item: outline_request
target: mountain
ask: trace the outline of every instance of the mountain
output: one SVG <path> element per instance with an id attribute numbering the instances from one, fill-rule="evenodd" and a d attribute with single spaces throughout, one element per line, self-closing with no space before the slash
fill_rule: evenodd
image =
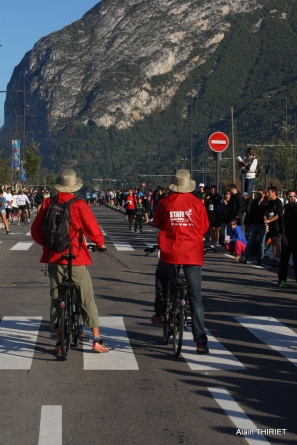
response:
<path id="1" fill-rule="evenodd" d="M 75 165 L 89 178 L 104 174 L 105 153 L 108 152 L 107 173 L 117 179 L 125 172 L 135 179 L 136 175 L 145 173 L 158 174 L 169 173 L 182 156 L 189 156 L 191 128 L 195 134 L 193 138 L 195 162 L 201 164 L 201 138 L 208 128 L 229 130 L 229 124 L 220 119 L 230 119 L 230 107 L 234 105 L 238 145 L 236 149 L 242 151 L 247 143 L 267 142 L 275 132 L 274 125 L 283 121 L 284 102 L 264 96 L 289 97 L 288 106 L 290 117 L 294 109 L 296 94 L 296 35 L 297 23 L 295 2 L 291 0 L 268 1 L 233 0 L 102 0 L 78 21 L 39 40 L 15 69 L 7 89 L 22 89 L 25 81 L 26 105 L 30 106 L 26 124 L 41 143 L 41 150 L 46 164 L 51 167 Z M 14 115 L 21 112 L 23 103 L 22 95 L 10 94 L 6 99 L 4 133 L 15 126 Z"/>

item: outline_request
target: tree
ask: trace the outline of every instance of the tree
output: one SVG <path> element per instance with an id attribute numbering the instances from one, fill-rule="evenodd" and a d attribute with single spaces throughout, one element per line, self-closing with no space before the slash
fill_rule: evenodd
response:
<path id="1" fill-rule="evenodd" d="M 26 150 L 24 164 L 24 168 L 27 174 L 31 181 L 33 180 L 35 176 L 37 176 L 38 172 L 40 168 L 41 160 L 41 156 L 38 155 L 39 144 L 35 143 L 37 142 L 32 141 L 28 147 L 26 147 Z"/>
<path id="2" fill-rule="evenodd" d="M 0 153 L 0 183 L 2 184 L 9 183 L 11 180 L 11 173 L 12 175 L 11 166 L 11 158 L 4 158 L 3 155 L 3 150 L 1 150 Z"/>
<path id="3" fill-rule="evenodd" d="M 293 133 L 293 129 L 291 126 L 287 126 L 284 122 L 280 129 L 281 133 L 281 138 L 277 142 L 275 146 L 274 155 L 274 160 L 275 172 L 278 179 L 282 182 L 285 189 L 289 187 L 294 174 L 294 148 L 289 140 L 290 135 Z"/>

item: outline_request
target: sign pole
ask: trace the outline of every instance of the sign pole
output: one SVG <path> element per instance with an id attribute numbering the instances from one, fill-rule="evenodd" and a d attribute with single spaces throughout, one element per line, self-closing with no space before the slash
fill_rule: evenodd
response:
<path id="1" fill-rule="evenodd" d="M 231 108 L 231 127 L 232 135 L 232 178 L 234 185 L 236 180 L 235 169 L 235 156 L 234 135 L 234 126 L 233 109 L 233 105 Z"/>
<path id="2" fill-rule="evenodd" d="M 216 155 L 216 178 L 217 192 L 220 196 L 221 194 L 221 189 L 220 172 L 220 164 L 222 156 L 221 152 L 217 152 Z"/>

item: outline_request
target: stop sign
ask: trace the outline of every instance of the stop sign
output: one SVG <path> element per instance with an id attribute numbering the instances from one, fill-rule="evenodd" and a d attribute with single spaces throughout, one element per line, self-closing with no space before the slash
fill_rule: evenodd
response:
<path id="1" fill-rule="evenodd" d="M 215 152 L 222 152 L 226 150 L 228 148 L 229 144 L 229 140 L 226 134 L 225 134 L 221 132 L 214 132 L 209 138 L 208 143 L 210 148 Z"/>
<path id="2" fill-rule="evenodd" d="M 142 182 L 141 184 L 142 188 L 146 187 L 146 182 Z"/>

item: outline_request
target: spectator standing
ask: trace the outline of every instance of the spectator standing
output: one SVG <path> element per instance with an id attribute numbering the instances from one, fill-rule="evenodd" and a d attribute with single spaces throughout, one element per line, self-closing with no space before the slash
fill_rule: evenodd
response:
<path id="1" fill-rule="evenodd" d="M 288 202 L 285 206 L 283 211 L 279 228 L 280 233 L 281 237 L 281 255 L 280 266 L 278 274 L 279 283 L 279 287 L 282 288 L 286 287 L 287 274 L 290 255 L 292 254 L 293 258 L 294 270 L 296 282 L 297 282 L 297 215 L 296 194 L 296 190 L 289 190 L 286 195 Z"/>
<path id="2" fill-rule="evenodd" d="M 126 220 L 128 220 L 129 224 L 129 230 L 132 230 L 132 226 L 134 218 L 135 208 L 135 198 L 133 195 L 133 190 L 131 189 L 129 189 L 128 196 L 127 194 L 125 203 L 126 211 Z"/>
<path id="3" fill-rule="evenodd" d="M 246 264 L 250 256 L 257 236 L 259 240 L 258 251 L 258 256 L 257 265 L 261 265 L 264 257 L 265 242 L 266 234 L 266 226 L 264 222 L 264 214 L 265 216 L 268 201 L 266 195 L 265 189 L 260 188 L 258 191 L 258 195 L 256 199 L 252 200 L 247 220 L 247 225 L 249 229 L 249 237 L 245 252 L 245 255 L 241 262 Z"/>
<path id="4" fill-rule="evenodd" d="M 228 203 L 230 199 L 230 195 L 231 195 L 230 191 L 226 191 L 223 196 L 217 208 L 218 214 L 219 219 L 221 227 L 221 244 L 225 246 L 225 239 L 227 234 L 227 230 L 229 221 L 228 208 Z"/>
<path id="5" fill-rule="evenodd" d="M 280 250 L 279 241 L 279 222 L 281 221 L 282 211 L 282 204 L 281 200 L 277 197 L 277 188 L 274 186 L 270 186 L 267 193 L 269 201 L 268 200 L 266 211 L 264 218 L 264 223 L 269 225 L 269 231 L 267 235 L 271 240 L 274 255 L 274 259 L 270 263 L 271 266 L 279 266 L 281 254 Z"/>
<path id="6" fill-rule="evenodd" d="M 241 194 L 237 191 L 236 186 L 235 184 L 230 184 L 229 186 L 229 190 L 231 194 L 230 199 L 228 203 L 229 215 L 229 220 L 232 219 L 236 219 L 237 221 L 237 225 L 240 225 L 240 223 L 242 212 L 242 205 L 243 207 Z"/>
<path id="7" fill-rule="evenodd" d="M 252 200 L 246 191 L 243 193 L 242 194 L 242 214 L 243 226 L 245 227 L 245 231 L 247 231 L 247 227 L 248 217 Z"/>
<path id="8" fill-rule="evenodd" d="M 244 160 L 240 161 L 240 163 L 242 167 L 242 171 L 245 175 L 245 192 L 251 197 L 252 197 L 253 189 L 254 188 L 257 169 L 258 161 L 256 157 L 254 156 L 254 152 L 253 148 L 248 148 L 246 157 Z"/>
<path id="9" fill-rule="evenodd" d="M 216 185 L 212 185 L 210 189 L 210 193 L 205 197 L 204 204 L 206 208 L 210 224 L 210 229 L 209 227 L 211 242 L 215 245 L 219 245 L 220 231 L 220 224 L 218 212 L 218 206 L 222 197 L 217 193 L 217 189 Z"/>
<path id="10" fill-rule="evenodd" d="M 135 219 L 135 227 L 134 232 L 137 232 L 138 226 L 141 233 L 142 232 L 143 224 L 143 219 L 145 215 L 145 208 L 142 202 L 143 200 L 142 196 L 138 196 L 137 198 L 137 202 L 135 205 L 135 215 L 134 213 Z"/>
<path id="11" fill-rule="evenodd" d="M 150 208 L 149 201 L 147 195 L 148 194 L 144 194 L 143 196 L 143 200 L 142 203 L 144 207 L 145 211 L 145 225 L 148 221 L 149 223 Z"/>
<path id="12" fill-rule="evenodd" d="M 199 183 L 198 188 L 198 190 L 196 196 L 202 201 L 204 200 L 205 192 L 204 193 L 204 188 L 205 184 L 201 183 Z"/>

